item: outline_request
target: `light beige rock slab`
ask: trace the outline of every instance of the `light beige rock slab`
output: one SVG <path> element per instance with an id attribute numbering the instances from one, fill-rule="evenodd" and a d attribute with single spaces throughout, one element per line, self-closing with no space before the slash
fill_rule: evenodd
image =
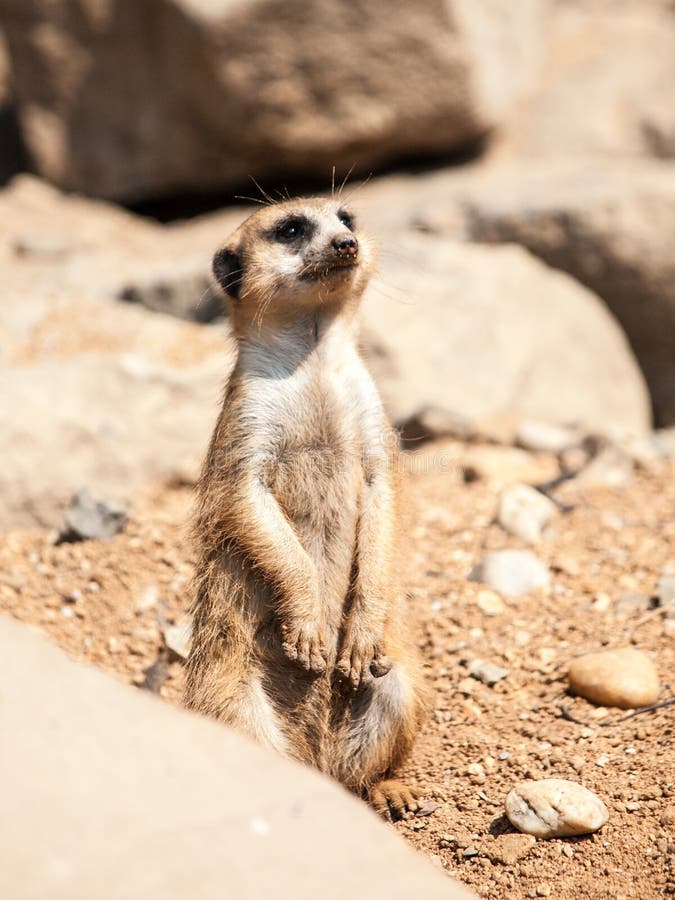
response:
<path id="1" fill-rule="evenodd" d="M 506 797 L 505 809 L 508 819 L 519 831 L 540 838 L 562 837 L 595 832 L 607 822 L 609 815 L 605 804 L 594 794 L 582 785 L 562 779 L 543 779 L 545 780 L 523 782 L 512 789 Z"/>
<path id="2" fill-rule="evenodd" d="M 612 424 L 638 433 L 647 429 L 650 419 L 649 401 L 643 380 L 621 329 L 596 296 L 568 277 L 541 264 L 522 248 L 511 246 L 492 247 L 455 242 L 442 235 L 397 231 L 386 235 L 381 256 L 380 276 L 369 288 L 363 305 L 364 343 L 367 358 L 395 422 L 404 422 L 426 407 L 446 409 L 474 420 L 505 411 L 558 423 L 592 424 L 600 430 Z"/>
<path id="3" fill-rule="evenodd" d="M 520 158 L 619 157 L 675 157 L 675 124 L 672 89 L 675 78 L 675 17 L 672 5 L 656 2 L 573 0 L 554 3 L 548 22 L 545 61 L 535 89 L 526 96 L 509 121 L 500 150 L 503 154 Z"/>
<path id="4" fill-rule="evenodd" d="M 409 848 L 360 801 L 317 773 L 271 754 L 228 729 L 169 706 L 92 669 L 73 663 L 26 626 L 0 617 L 0 646 L 4 675 L 0 688 L 3 738 L 0 742 L 0 782 L 4 822 L 0 852 L 4 896 L 17 900 L 138 900 L 184 900 L 188 898 L 254 900 L 271 897 L 308 900 L 366 896 L 375 900 L 405 900 L 413 895 L 438 900 L 467 900 L 474 895 L 442 875 Z"/>
<path id="5" fill-rule="evenodd" d="M 659 425 L 675 424 L 675 256 L 672 251 L 675 228 L 675 163 L 662 161 L 603 164 L 586 160 L 576 164 L 542 164 L 495 171 L 471 190 L 473 197 L 467 200 L 469 230 L 475 240 L 521 244 L 553 267 L 566 271 L 601 297 L 625 331 L 648 383 Z"/>
<path id="6" fill-rule="evenodd" d="M 660 691 L 660 683 L 657 670 L 650 657 L 641 651 L 631 648 L 626 648 L 592 653 L 576 658 L 570 665 L 568 673 L 569 689 L 573 692 L 600 706 L 612 706 L 625 709 L 638 708 L 656 702 Z"/>
<path id="7" fill-rule="evenodd" d="M 31 294 L 20 311 L 10 303 L 0 309 L 0 332 L 8 336 L 0 353 L 0 455 L 4 461 L 0 473 L 0 527 L 60 526 L 64 509 L 72 494 L 83 487 L 114 500 L 130 499 L 136 488 L 170 478 L 195 479 L 216 418 L 220 394 L 234 360 L 234 350 L 224 327 L 195 325 L 124 304 L 70 298 L 66 295 L 38 298 Z"/>

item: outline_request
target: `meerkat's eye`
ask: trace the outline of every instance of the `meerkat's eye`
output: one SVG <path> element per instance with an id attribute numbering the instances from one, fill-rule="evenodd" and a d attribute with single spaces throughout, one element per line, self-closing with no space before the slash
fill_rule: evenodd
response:
<path id="1" fill-rule="evenodd" d="M 291 217 L 278 225 L 275 231 L 275 236 L 276 240 L 284 242 L 292 242 L 303 238 L 307 235 L 308 229 L 308 223 L 304 218 L 298 217 Z"/>
<path id="2" fill-rule="evenodd" d="M 338 211 L 338 218 L 341 223 L 348 229 L 353 232 L 354 229 L 355 222 L 353 216 L 345 210 L 342 209 Z"/>

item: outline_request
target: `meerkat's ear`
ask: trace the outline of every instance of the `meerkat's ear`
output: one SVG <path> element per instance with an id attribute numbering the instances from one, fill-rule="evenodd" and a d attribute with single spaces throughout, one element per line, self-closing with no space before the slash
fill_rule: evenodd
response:
<path id="1" fill-rule="evenodd" d="M 239 255 L 235 251 L 227 247 L 216 252 L 212 265 L 213 272 L 216 279 L 226 293 L 234 299 L 238 299 L 240 292 L 241 283 L 243 276 L 243 271 Z"/>

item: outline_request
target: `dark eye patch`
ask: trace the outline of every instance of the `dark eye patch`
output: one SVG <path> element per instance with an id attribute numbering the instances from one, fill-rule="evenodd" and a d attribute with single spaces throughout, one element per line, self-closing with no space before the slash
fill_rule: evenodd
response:
<path id="1" fill-rule="evenodd" d="M 274 240 L 284 243 L 293 243 L 302 241 L 311 238 L 314 232 L 314 225 L 306 216 L 290 215 L 277 224 L 271 235 Z"/>
<path id="2" fill-rule="evenodd" d="M 351 231 L 353 231 L 355 227 L 355 220 L 353 215 L 344 209 L 339 209 L 337 215 L 339 220 L 345 227 Z"/>

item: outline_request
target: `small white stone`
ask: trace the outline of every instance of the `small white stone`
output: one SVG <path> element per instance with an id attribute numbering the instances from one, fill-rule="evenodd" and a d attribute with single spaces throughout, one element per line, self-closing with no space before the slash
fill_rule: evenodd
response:
<path id="1" fill-rule="evenodd" d="M 485 615 L 490 617 L 497 616 L 503 613 L 505 609 L 503 601 L 499 595 L 493 591 L 487 590 L 482 590 L 478 592 L 476 599 L 476 604 Z"/>
<path id="2" fill-rule="evenodd" d="M 468 665 L 468 672 L 474 678 L 489 686 L 492 686 L 509 675 L 509 670 L 501 667 L 493 663 L 479 659 L 474 659 Z"/>
<path id="3" fill-rule="evenodd" d="M 510 487 L 503 492 L 500 498 L 497 516 L 498 522 L 505 531 L 529 543 L 536 543 L 540 541 L 551 521 L 557 514 L 557 507 L 550 499 L 534 488 L 525 484 L 518 484 Z"/>
<path id="4" fill-rule="evenodd" d="M 146 611 L 155 607 L 159 599 L 159 589 L 157 585 L 151 584 L 146 587 L 136 601 L 136 609 L 141 612 Z"/>
<path id="5" fill-rule="evenodd" d="M 166 626 L 163 630 L 163 635 L 166 646 L 181 658 L 186 659 L 189 654 L 192 637 L 192 621 L 190 617 L 184 616 L 175 626 Z"/>
<path id="6" fill-rule="evenodd" d="M 549 452 L 558 454 L 579 444 L 582 437 L 579 433 L 561 426 L 538 420 L 523 420 L 516 431 L 516 442 L 525 449 L 534 451 Z"/>
<path id="7" fill-rule="evenodd" d="M 505 809 L 509 821 L 520 831 L 541 838 L 559 837 L 590 833 L 602 827 L 608 821 L 608 810 L 599 798 L 586 788 L 574 782 L 561 779 L 546 779 L 539 781 L 523 782 L 510 791 L 506 798 Z"/>
<path id="8" fill-rule="evenodd" d="M 539 588 L 546 590 L 550 589 L 550 574 L 546 565 L 529 550 L 501 550 L 486 554 L 471 571 L 468 576 L 469 580 L 482 583 L 506 596 L 520 596 Z"/>

